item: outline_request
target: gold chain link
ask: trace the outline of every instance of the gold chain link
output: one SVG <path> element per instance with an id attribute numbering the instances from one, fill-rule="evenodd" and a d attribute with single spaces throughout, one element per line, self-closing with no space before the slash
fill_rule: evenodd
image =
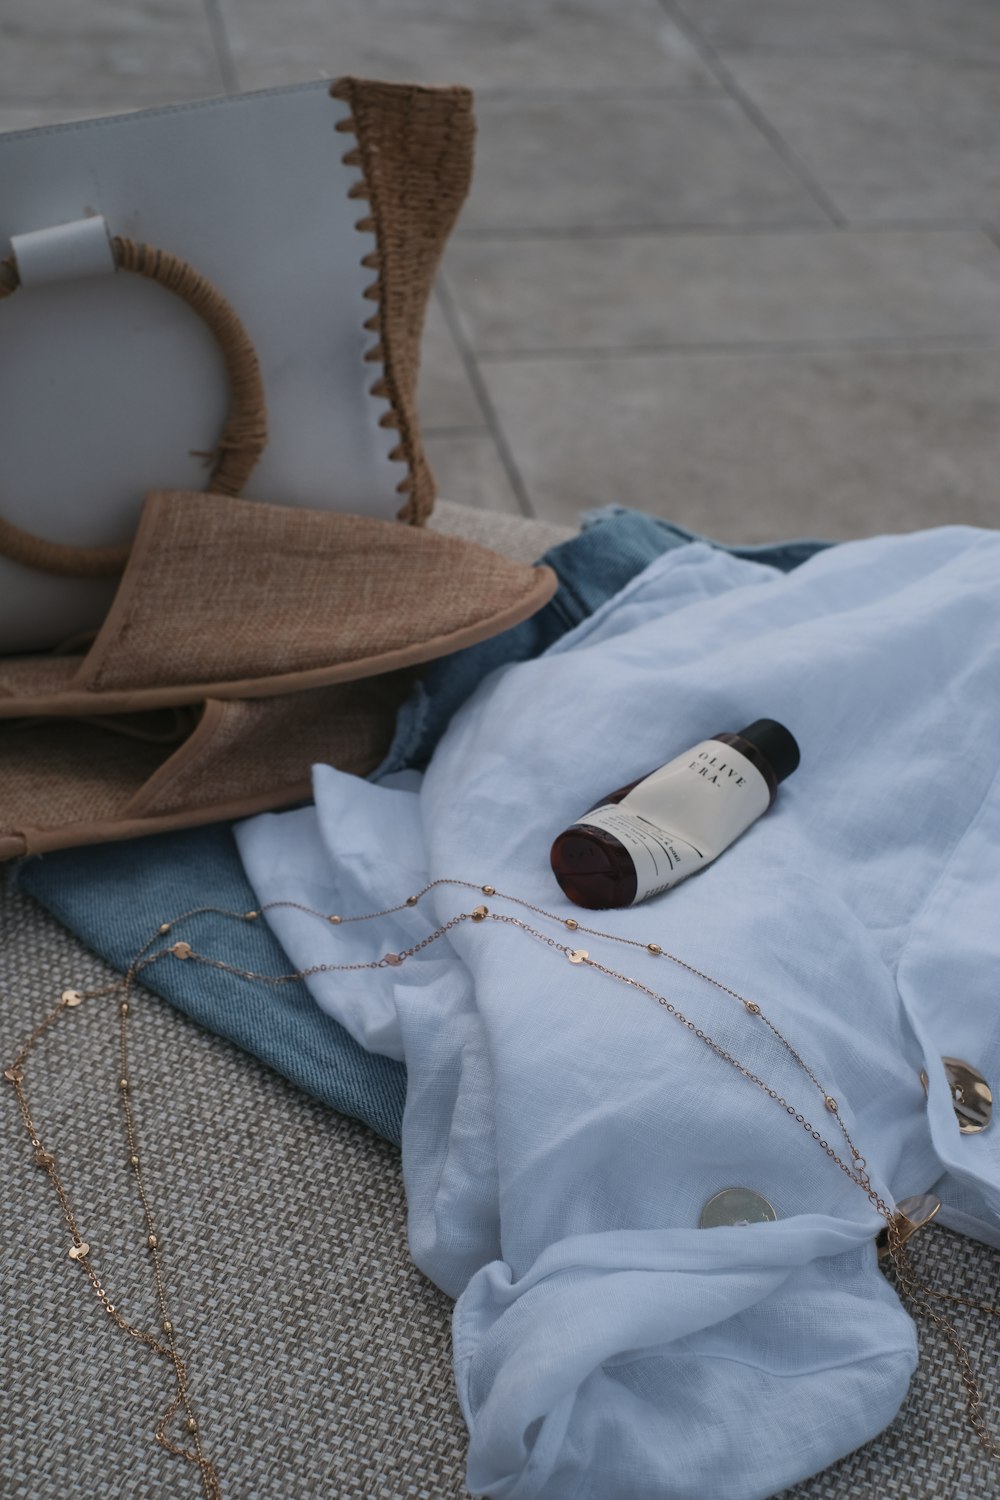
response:
<path id="1" fill-rule="evenodd" d="M 136 1128 L 129 1093 L 127 1023 L 130 1012 L 129 998 L 139 966 L 137 954 L 122 981 L 95 990 L 65 991 L 62 1002 L 45 1016 L 20 1049 L 5 1078 L 12 1083 L 36 1162 L 47 1174 L 72 1237 L 68 1255 L 85 1273 L 102 1308 L 122 1333 L 146 1346 L 172 1365 L 177 1392 L 155 1426 L 154 1440 L 168 1451 L 198 1466 L 205 1500 L 223 1500 L 217 1471 L 202 1449 L 198 1423 L 188 1393 L 188 1370 L 177 1344 L 174 1325 L 169 1315 L 165 1285 L 160 1258 L 160 1246 L 144 1181 Z M 24 1084 L 24 1065 L 40 1038 L 67 1010 L 76 1008 L 81 1002 L 111 995 L 119 994 L 119 1095 L 133 1178 L 143 1209 L 147 1232 L 146 1251 L 150 1255 L 165 1342 L 127 1319 L 114 1302 L 94 1264 L 94 1251 L 82 1234 L 60 1174 L 54 1154 L 45 1147 L 30 1108 Z M 194 1451 L 169 1438 L 167 1428 L 182 1408 L 187 1412 L 187 1425 Z"/>
<path id="2" fill-rule="evenodd" d="M 952 1324 L 930 1304 L 932 1299 L 949 1301 L 1000 1316 L 1000 1307 L 931 1288 L 919 1277 L 907 1251 L 896 1214 L 870 1183 L 867 1160 L 852 1141 L 837 1101 L 760 1005 L 657 944 L 609 933 L 554 914 L 526 900 L 475 882 L 439 877 L 399 903 L 375 912 L 345 916 L 322 912 L 295 901 L 275 900 L 242 914 L 215 906 L 198 906 L 162 924 L 132 960 L 122 981 L 91 991 L 65 991 L 63 1002 L 41 1019 L 4 1075 L 13 1084 L 37 1164 L 46 1169 L 73 1239 L 70 1254 L 85 1271 L 102 1306 L 120 1329 L 172 1363 L 178 1393 L 158 1423 L 154 1437 L 166 1450 L 198 1465 L 206 1500 L 222 1500 L 216 1467 L 203 1455 L 199 1426 L 188 1396 L 188 1369 L 178 1350 L 174 1326 L 168 1314 L 158 1236 L 146 1190 L 129 1093 L 127 1034 L 130 996 L 140 971 L 168 957 L 204 965 L 252 982 L 281 986 L 318 975 L 397 967 L 467 921 L 480 925 L 487 920 L 513 927 L 572 960 L 649 997 L 722 1060 L 777 1104 L 866 1196 L 885 1222 L 888 1251 L 899 1287 L 912 1309 L 935 1325 L 956 1358 L 964 1388 L 970 1426 L 992 1459 L 1000 1459 L 1000 1449 L 982 1413 L 983 1395 L 968 1351 Z M 645 950 L 651 957 L 662 957 L 736 1000 L 750 1019 L 766 1026 L 823 1098 L 825 1110 L 836 1120 L 850 1155 L 850 1166 L 808 1117 L 676 1007 L 668 997 L 639 979 L 612 968 L 510 914 L 479 907 L 458 913 L 412 946 L 365 963 L 319 964 L 282 974 L 265 974 L 237 967 L 196 951 L 185 941 L 175 941 L 150 953 L 157 941 L 199 915 L 213 914 L 250 923 L 271 909 L 295 909 L 334 926 L 373 920 L 415 907 L 425 895 L 442 886 L 466 889 L 519 906 L 572 932 Z M 94 1268 L 92 1251 L 83 1239 L 51 1153 L 44 1148 L 30 1112 L 23 1081 L 24 1064 L 41 1036 L 68 1010 L 84 1000 L 120 994 L 119 1091 L 134 1181 L 143 1211 L 165 1343 L 127 1321 L 116 1308 Z M 176 1444 L 167 1435 L 167 1427 L 183 1406 L 195 1451 Z M 68 1004 L 65 995 L 80 997 Z"/>

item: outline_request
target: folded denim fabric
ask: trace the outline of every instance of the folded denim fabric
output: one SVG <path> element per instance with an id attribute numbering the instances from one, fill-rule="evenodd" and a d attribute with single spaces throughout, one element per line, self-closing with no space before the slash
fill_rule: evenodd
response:
<path id="1" fill-rule="evenodd" d="M 237 852 L 230 824 L 217 825 L 150 836 L 129 842 L 66 850 L 25 860 L 15 867 L 19 887 L 35 898 L 71 931 L 121 973 L 163 921 L 202 904 L 242 913 L 254 907 L 256 901 Z M 161 963 L 144 972 L 143 984 L 207 1029 L 230 1040 L 315 1097 L 364 1122 L 389 1141 L 399 1144 L 406 1080 L 404 1065 L 364 1050 L 336 1020 L 321 1013 L 301 981 L 275 989 L 200 965 Z M 207 913 L 185 925 L 185 936 L 202 951 L 258 973 L 286 974 L 293 966 L 265 922 L 243 923 Z"/>
<path id="2" fill-rule="evenodd" d="M 99 955 L 120 970 L 163 920 L 199 905 L 217 905 L 243 912 L 255 903 L 228 822 L 26 859 L 15 868 L 18 884 Z M 405 1065 L 365 1050 L 331 1017 L 322 1013 L 300 983 L 268 990 L 203 966 L 158 965 L 145 973 L 146 986 L 206 1028 L 233 1041 L 315 1097 L 360 1120 L 393 1143 L 400 1143 L 406 1080 Z M 609 507 L 587 518 L 583 532 L 544 554 L 560 583 L 555 597 L 536 616 L 490 641 L 450 655 L 425 676 L 422 691 L 412 695 L 399 719 L 392 750 L 375 776 L 425 763 L 454 711 L 493 668 L 539 655 L 605 602 L 661 554 L 699 539 L 679 526 L 622 508 Z M 260 972 L 285 973 L 291 967 L 278 941 L 263 924 L 234 924 L 209 914 L 198 919 L 198 945 L 232 963 Z M 829 543 L 794 541 L 754 548 L 724 548 L 786 572 Z"/>

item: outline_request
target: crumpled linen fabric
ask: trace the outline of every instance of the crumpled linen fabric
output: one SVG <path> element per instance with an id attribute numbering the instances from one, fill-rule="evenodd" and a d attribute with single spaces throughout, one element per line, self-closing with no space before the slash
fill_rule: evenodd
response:
<path id="1" fill-rule="evenodd" d="M 291 899 L 349 916 L 400 903 L 432 878 L 495 885 L 496 897 L 444 884 L 389 919 L 334 926 L 294 909 L 269 914 L 295 964 L 363 962 L 410 945 L 478 900 L 564 943 L 566 917 L 673 952 L 761 1005 L 817 1075 L 817 1088 L 763 1023 L 737 1001 L 660 956 L 588 935 L 572 939 L 603 963 L 650 985 L 806 1116 L 846 1161 L 848 1150 L 822 1100 L 832 1092 L 878 1192 L 891 1202 L 932 1189 L 957 1206 L 964 1230 L 995 1238 L 1000 1222 L 1000 1135 L 960 1137 L 940 1057 L 961 1055 L 995 1080 L 1000 1073 L 1000 1009 L 996 1004 L 1000 883 L 1000 536 L 959 527 L 839 545 L 786 575 L 696 544 L 665 555 L 542 657 L 494 673 L 455 716 L 422 778 L 412 772 L 376 785 L 317 767 L 314 808 L 253 819 L 236 836 L 259 900 Z M 403 1153 L 412 1255 L 425 1273 L 455 1298 L 453 1368 L 469 1436 L 468 1486 L 497 1500 L 758 1500 L 821 1469 L 883 1430 L 901 1406 L 917 1356 L 914 1326 L 878 1267 L 874 1239 L 883 1222 L 864 1194 L 784 1110 L 653 1001 L 509 925 L 489 920 L 464 923 L 399 967 L 312 976 L 312 995 L 368 1048 L 407 1063 Z M 768 812 L 703 872 L 650 903 L 589 915 L 563 899 L 547 865 L 552 838 L 604 795 L 709 735 L 762 716 L 781 719 L 799 739 L 803 760 Z M 775 1223 L 698 1229 L 703 1203 L 734 1184 L 762 1193 L 779 1215 Z M 555 923 L 508 901 L 510 893 L 556 914 Z"/>
<path id="2" fill-rule="evenodd" d="M 23 860 L 14 870 L 20 885 L 96 952 L 121 971 L 166 916 L 204 906 L 243 911 L 254 903 L 228 822 L 125 841 L 65 850 Z M 401 710 L 382 772 L 426 764 L 451 715 L 491 670 L 508 662 L 533 658 L 589 615 L 661 553 L 703 539 L 669 521 L 620 507 L 607 507 L 585 518 L 583 531 L 550 549 L 541 560 L 555 570 L 560 585 L 553 599 L 534 616 L 495 637 L 428 664 Z M 319 1011 L 299 983 L 262 993 L 228 972 L 181 965 L 159 965 L 145 972 L 144 984 L 210 1030 L 231 1040 L 325 1103 L 361 1120 L 397 1146 L 400 1142 L 406 1079 L 403 1063 L 363 1050 L 332 1016 Z M 252 929 L 205 910 L 189 933 L 198 946 L 237 967 L 263 973 L 284 973 L 291 965 L 273 934 L 261 923 Z M 829 543 L 791 540 L 743 548 L 711 544 L 787 572 Z"/>

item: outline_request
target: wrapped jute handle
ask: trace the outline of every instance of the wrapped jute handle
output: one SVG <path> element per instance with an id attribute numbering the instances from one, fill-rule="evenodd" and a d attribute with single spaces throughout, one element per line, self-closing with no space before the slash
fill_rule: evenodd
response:
<path id="1" fill-rule="evenodd" d="M 110 241 L 117 269 L 139 273 L 177 295 L 199 315 L 213 333 L 224 360 L 232 397 L 224 431 L 212 454 L 208 488 L 215 493 L 239 495 L 267 442 L 266 403 L 256 350 L 234 309 L 210 282 L 185 261 L 158 248 L 116 236 Z M 36 536 L 0 516 L 0 554 L 31 569 L 65 577 L 114 577 L 124 569 L 132 543 L 104 547 L 61 544 Z M 21 284 L 15 257 L 0 260 L 0 299 L 11 295 Z"/>

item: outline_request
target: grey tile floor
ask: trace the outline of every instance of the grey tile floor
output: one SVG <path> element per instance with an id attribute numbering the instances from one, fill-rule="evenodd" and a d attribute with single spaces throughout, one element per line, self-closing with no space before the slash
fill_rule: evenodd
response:
<path id="1" fill-rule="evenodd" d="M 605 501 L 633 505 L 733 541 L 796 535 L 843 537 L 950 523 L 1000 525 L 1000 4 L 995 0 L 500 0 L 39 0 L 6 0 L 0 15 L 0 129 L 349 72 L 473 86 L 480 128 L 474 187 L 443 266 L 427 330 L 420 405 L 440 491 L 451 500 L 564 522 Z"/>

